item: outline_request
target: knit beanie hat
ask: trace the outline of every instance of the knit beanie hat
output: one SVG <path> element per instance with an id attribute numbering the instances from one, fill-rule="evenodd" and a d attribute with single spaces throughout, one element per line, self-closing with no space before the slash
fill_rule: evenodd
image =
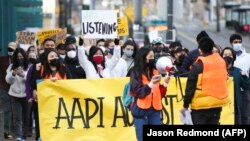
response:
<path id="1" fill-rule="evenodd" d="M 207 31 L 202 30 L 204 31 L 202 31 L 197 35 L 196 39 L 197 43 L 204 37 L 209 37 L 209 35 L 205 32 Z"/>

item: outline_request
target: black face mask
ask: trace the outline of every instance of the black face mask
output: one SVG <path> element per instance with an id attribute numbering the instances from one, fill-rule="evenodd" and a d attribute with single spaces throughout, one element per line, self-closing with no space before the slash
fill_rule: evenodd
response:
<path id="1" fill-rule="evenodd" d="M 148 61 L 147 65 L 150 69 L 151 68 L 155 68 L 155 59 L 149 59 L 149 63 Z"/>
<path id="2" fill-rule="evenodd" d="M 34 58 L 29 58 L 29 62 L 33 64 L 37 63 L 36 62 L 36 59 Z"/>
<path id="3" fill-rule="evenodd" d="M 19 59 L 17 60 L 19 65 L 19 66 L 23 66 L 24 62 L 24 59 Z"/>
<path id="4" fill-rule="evenodd" d="M 185 54 L 184 56 L 183 54 L 179 56 L 179 62 L 182 63 L 183 63 L 183 62 L 185 58 Z"/>
<path id="5" fill-rule="evenodd" d="M 55 59 L 50 60 L 50 65 L 55 67 L 58 66 L 59 62 L 59 59 L 55 58 Z"/>

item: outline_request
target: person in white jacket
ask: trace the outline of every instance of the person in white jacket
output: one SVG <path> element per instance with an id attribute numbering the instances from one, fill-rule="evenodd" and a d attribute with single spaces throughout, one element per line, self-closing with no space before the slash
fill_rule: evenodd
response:
<path id="1" fill-rule="evenodd" d="M 111 77 L 126 77 L 127 73 L 127 64 L 125 60 L 121 58 L 119 58 L 119 60 L 112 70 L 110 72 Z M 105 57 L 107 65 L 110 61 L 112 61 L 112 56 L 113 58 L 114 51 L 113 51 L 115 46 L 118 45 L 119 45 L 120 41 L 117 39 L 113 40 L 108 40 L 105 42 L 105 46 L 108 51 L 106 56 Z M 120 53 L 121 55 L 121 52 Z"/>
<path id="2" fill-rule="evenodd" d="M 25 87 L 25 77 L 27 73 L 28 65 L 28 60 L 25 51 L 21 48 L 17 48 L 14 53 L 13 56 L 13 64 L 10 65 L 7 70 L 6 78 L 5 78 L 7 83 L 10 84 L 9 94 L 11 97 L 11 102 L 13 111 L 14 129 L 14 134 L 16 138 L 16 141 L 26 140 L 26 138 L 28 131 L 28 103 L 26 98 Z"/>
<path id="3" fill-rule="evenodd" d="M 249 81 L 250 81 L 249 77 L 250 69 L 250 56 L 247 52 L 246 54 L 245 48 L 242 45 L 242 39 L 241 35 L 237 34 L 232 34 L 229 39 L 230 43 L 232 47 L 235 52 L 236 56 L 236 59 L 234 63 L 234 67 L 241 69 L 241 75 L 248 77 Z M 241 124 L 248 125 L 250 124 L 250 98 L 249 87 L 248 90 L 241 90 L 242 98 L 242 107 Z"/>
<path id="4" fill-rule="evenodd" d="M 116 45 L 115 44 L 113 56 L 110 61 L 106 62 L 105 59 L 104 53 L 101 48 L 95 47 L 97 46 L 92 46 L 89 53 L 89 57 L 86 56 L 85 50 L 83 46 L 80 46 L 78 49 L 78 57 L 81 67 L 83 67 L 86 73 L 86 78 L 107 78 L 114 77 L 114 76 L 111 72 L 115 66 L 116 66 L 119 61 L 121 57 L 121 50 L 120 46 Z"/>

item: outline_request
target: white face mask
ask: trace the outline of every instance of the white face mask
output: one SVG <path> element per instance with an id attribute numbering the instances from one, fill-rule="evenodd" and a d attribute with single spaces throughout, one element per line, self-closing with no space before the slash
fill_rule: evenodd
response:
<path id="1" fill-rule="evenodd" d="M 236 43 L 238 44 L 233 44 L 233 50 L 236 51 L 236 52 L 241 50 L 242 44 L 240 43 Z"/>
<path id="2" fill-rule="evenodd" d="M 76 51 L 70 50 L 72 51 L 67 52 L 67 56 L 72 59 L 76 57 Z"/>
<path id="3" fill-rule="evenodd" d="M 129 50 L 125 50 L 124 53 L 127 57 L 131 57 L 133 55 L 133 51 Z"/>
<path id="4" fill-rule="evenodd" d="M 8 52 L 9 57 L 10 56 L 13 56 L 14 52 Z"/>
<path id="5" fill-rule="evenodd" d="M 60 58 L 64 59 L 66 55 L 60 55 Z"/>

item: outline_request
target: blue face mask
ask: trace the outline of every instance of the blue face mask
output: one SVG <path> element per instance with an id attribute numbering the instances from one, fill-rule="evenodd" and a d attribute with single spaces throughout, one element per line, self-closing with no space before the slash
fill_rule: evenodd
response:
<path id="1" fill-rule="evenodd" d="M 241 50 L 242 44 L 238 43 L 237 44 L 233 44 L 233 50 L 237 52 Z"/>
<path id="2" fill-rule="evenodd" d="M 109 53 L 113 55 L 114 49 L 115 48 L 109 48 Z"/>
<path id="3" fill-rule="evenodd" d="M 124 53 L 126 56 L 130 58 L 133 54 L 133 51 L 129 50 L 125 50 Z"/>

